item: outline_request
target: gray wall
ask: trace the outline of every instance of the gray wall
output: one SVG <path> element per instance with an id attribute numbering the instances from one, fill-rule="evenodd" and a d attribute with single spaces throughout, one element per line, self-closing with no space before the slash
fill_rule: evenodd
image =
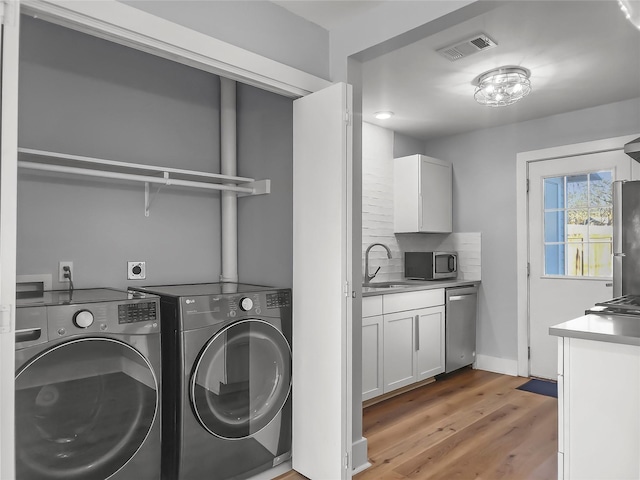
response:
<path id="1" fill-rule="evenodd" d="M 415 154 L 424 154 L 424 141 L 416 139 L 413 137 L 394 132 L 393 143 L 393 154 L 394 158 L 398 158 Z"/>
<path id="2" fill-rule="evenodd" d="M 219 172 L 219 78 L 185 66 L 31 18 L 22 17 L 19 116 L 19 146 L 124 161 L 215 172 Z M 163 187 L 154 199 L 148 219 L 144 215 L 144 184 L 30 172 L 20 169 L 18 187 L 18 274 L 52 273 L 56 284 L 58 260 L 73 260 L 76 288 L 209 281 L 217 281 L 220 273 L 219 193 L 174 187 Z M 292 100 L 250 87 L 239 86 L 239 174 L 273 179 L 273 195 L 240 199 L 240 231 L 243 237 L 240 248 L 241 263 L 240 280 L 287 286 L 291 285 L 292 187 L 291 182 Z M 126 281 L 126 263 L 129 259 L 147 261 L 147 280 L 134 282 Z M 254 261 L 264 256 L 270 259 L 265 262 Z"/>
<path id="3" fill-rule="evenodd" d="M 482 232 L 482 284 L 479 305 L 478 354 L 517 360 L 516 207 L 516 155 L 520 152 L 632 134 L 640 132 L 640 98 L 530 121 L 458 135 L 427 142 L 424 149 L 427 155 L 452 161 L 454 172 L 453 207 L 454 231 Z"/>
<path id="4" fill-rule="evenodd" d="M 329 79 L 329 32 L 321 27 L 304 19 L 273 3 L 265 1 L 208 1 L 174 0 L 148 1 L 135 0 L 122 2 L 139 9 L 174 22 L 226 42 L 322 78 Z"/>

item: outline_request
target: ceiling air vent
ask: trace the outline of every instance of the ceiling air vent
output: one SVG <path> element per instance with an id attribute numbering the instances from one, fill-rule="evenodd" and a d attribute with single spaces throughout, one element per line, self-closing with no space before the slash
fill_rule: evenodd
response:
<path id="1" fill-rule="evenodd" d="M 469 39 L 451 46 L 445 47 L 436 51 L 440 54 L 451 61 L 455 61 L 465 57 L 467 57 L 478 52 L 492 48 L 498 45 L 485 34 L 479 34 Z"/>

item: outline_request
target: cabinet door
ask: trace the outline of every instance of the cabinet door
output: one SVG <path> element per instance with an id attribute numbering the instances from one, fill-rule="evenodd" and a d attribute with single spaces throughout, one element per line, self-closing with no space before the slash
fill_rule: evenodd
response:
<path id="1" fill-rule="evenodd" d="M 449 163 L 427 157 L 421 156 L 420 167 L 420 186 L 419 190 L 420 200 L 419 219 L 421 232 L 452 232 L 452 169 Z"/>
<path id="2" fill-rule="evenodd" d="M 394 159 L 394 232 L 399 233 L 424 232 L 452 232 L 452 166 L 449 162 L 421 155 L 412 155 Z"/>
<path id="3" fill-rule="evenodd" d="M 414 323 L 414 317 L 415 311 L 408 311 L 383 316 L 384 320 L 384 393 L 388 392 L 415 382 L 416 370 L 416 360 L 415 349 L 416 341 Z"/>
<path id="4" fill-rule="evenodd" d="M 417 343 L 416 347 L 417 357 L 417 376 L 416 381 L 420 381 L 434 376 L 445 371 L 445 364 L 444 340 L 445 330 L 445 324 L 444 319 L 445 309 L 442 305 L 437 307 L 426 308 L 416 312 L 415 313 Z"/>
<path id="5" fill-rule="evenodd" d="M 383 347 L 383 318 L 381 314 L 377 316 L 363 318 L 362 323 L 362 401 L 375 397 L 384 393 L 383 378 L 383 366 L 384 362 Z"/>

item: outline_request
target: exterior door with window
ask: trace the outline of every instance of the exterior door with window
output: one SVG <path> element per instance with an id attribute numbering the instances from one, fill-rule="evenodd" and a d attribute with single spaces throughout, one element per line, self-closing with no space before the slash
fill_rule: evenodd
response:
<path id="1" fill-rule="evenodd" d="M 557 374 L 557 340 L 549 335 L 549 327 L 582 315 L 596 302 L 612 298 L 612 238 L 613 232 L 612 181 L 630 179 L 630 157 L 618 150 L 533 162 L 529 164 L 528 176 L 530 185 L 528 202 L 530 275 L 529 280 L 529 344 L 530 352 L 529 371 L 531 376 L 555 379 Z"/>

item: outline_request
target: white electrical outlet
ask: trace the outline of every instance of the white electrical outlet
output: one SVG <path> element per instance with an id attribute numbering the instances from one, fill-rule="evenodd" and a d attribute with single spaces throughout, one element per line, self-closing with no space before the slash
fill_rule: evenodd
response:
<path id="1" fill-rule="evenodd" d="M 146 278 L 146 262 L 142 261 L 127 261 L 127 280 L 141 280 Z"/>
<path id="2" fill-rule="evenodd" d="M 61 282 L 69 282 L 69 278 L 65 278 L 66 271 L 65 273 L 64 267 L 69 267 L 69 272 L 71 276 L 71 279 L 73 279 L 73 262 L 71 261 L 60 261 L 59 264 L 59 277 L 58 281 Z"/>

